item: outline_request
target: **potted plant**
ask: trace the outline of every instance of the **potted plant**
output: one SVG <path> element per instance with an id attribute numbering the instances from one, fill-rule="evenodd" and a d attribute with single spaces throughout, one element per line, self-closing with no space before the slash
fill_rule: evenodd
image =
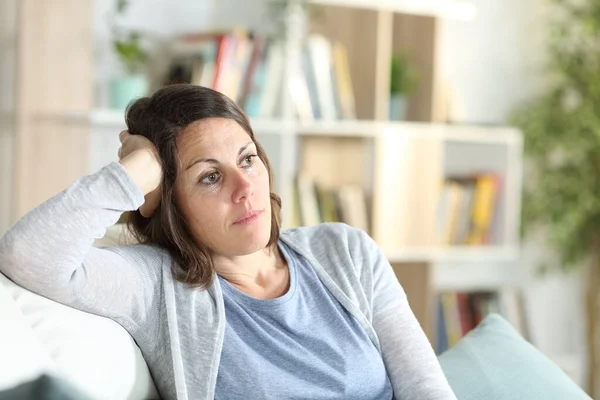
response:
<path id="1" fill-rule="evenodd" d="M 416 70 L 410 64 L 406 55 L 402 53 L 392 53 L 390 73 L 390 97 L 389 120 L 402 120 L 406 119 L 407 101 L 409 95 L 416 89 L 418 81 Z"/>
<path id="2" fill-rule="evenodd" d="M 134 99 L 146 95 L 148 90 L 149 84 L 148 79 L 143 70 L 148 57 L 147 53 L 142 46 L 142 33 L 134 31 L 128 31 L 120 28 L 116 25 L 113 25 L 112 34 L 113 36 L 112 45 L 124 68 L 124 74 L 115 77 L 111 79 L 109 84 L 110 108 L 123 109 Z M 120 15 L 124 14 L 129 5 L 128 0 L 119 0 L 117 3 L 116 14 Z"/>
<path id="3" fill-rule="evenodd" d="M 513 114 L 511 122 L 520 127 L 524 134 L 524 148 L 528 164 L 527 183 L 524 187 L 523 216 L 524 233 L 529 232 L 532 227 L 545 227 L 549 245 L 558 253 L 558 272 L 585 267 L 587 288 L 586 292 L 590 379 L 589 388 L 591 397 L 600 396 L 600 107 L 600 85 L 598 39 L 600 32 L 600 1 L 586 0 L 577 3 L 556 3 L 557 21 L 549 25 L 552 29 L 549 36 L 549 69 L 551 80 L 548 88 L 541 95 L 524 105 Z"/>

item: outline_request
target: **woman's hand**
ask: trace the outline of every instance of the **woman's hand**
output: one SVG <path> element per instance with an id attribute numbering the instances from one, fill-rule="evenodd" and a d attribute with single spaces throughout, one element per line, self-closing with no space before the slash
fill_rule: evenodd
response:
<path id="1" fill-rule="evenodd" d="M 119 162 L 129 173 L 140 189 L 144 194 L 145 200 L 144 204 L 138 209 L 144 218 L 149 218 L 159 206 L 161 199 L 162 166 L 160 160 L 157 149 L 150 140 L 141 135 L 133 135 L 126 131 L 122 131 L 119 135 L 121 146 L 118 152 Z"/>

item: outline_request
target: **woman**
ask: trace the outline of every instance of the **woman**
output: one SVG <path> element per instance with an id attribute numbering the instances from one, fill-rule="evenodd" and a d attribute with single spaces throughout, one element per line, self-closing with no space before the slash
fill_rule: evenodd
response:
<path id="1" fill-rule="evenodd" d="M 120 133 L 119 159 L 94 174 L 81 179 L 25 216 L 0 241 L 0 270 L 13 281 L 33 291 L 79 309 L 114 319 L 133 336 L 145 357 L 160 394 L 166 399 L 451 399 L 455 398 L 392 270 L 381 251 L 365 233 L 340 223 L 280 232 L 280 199 L 270 191 L 272 175 L 270 165 L 243 112 L 230 100 L 214 90 L 190 85 L 175 85 L 160 90 L 151 97 L 138 100 L 126 111 L 127 131 Z M 94 248 L 91 243 L 128 211 L 130 225 L 140 244 L 122 247 Z"/>

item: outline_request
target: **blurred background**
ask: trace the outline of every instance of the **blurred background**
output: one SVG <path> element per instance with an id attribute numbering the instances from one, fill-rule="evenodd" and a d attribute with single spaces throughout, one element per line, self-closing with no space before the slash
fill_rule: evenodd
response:
<path id="1" fill-rule="evenodd" d="M 1 0 L 0 5 L 0 235 L 22 215 L 78 178 L 117 160 L 118 134 L 124 127 L 124 110 L 130 101 L 169 84 L 192 83 L 217 89 L 235 100 L 246 113 L 274 168 L 276 190 L 283 198 L 284 226 L 311 225 L 326 221 L 342 221 L 368 231 L 384 251 L 408 295 L 414 311 L 438 353 L 454 345 L 489 312 L 501 312 L 531 342 L 591 394 L 600 391 L 600 266 L 600 113 L 595 100 L 600 98 L 600 1 L 584 0 L 564 4 L 547 0 L 401 0 L 209 0 L 183 1 L 149 0 Z"/>

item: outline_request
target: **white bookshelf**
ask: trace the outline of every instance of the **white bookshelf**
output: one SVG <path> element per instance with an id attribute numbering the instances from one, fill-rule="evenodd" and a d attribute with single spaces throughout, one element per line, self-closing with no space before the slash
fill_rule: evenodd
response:
<path id="1" fill-rule="evenodd" d="M 490 288 L 507 285 L 514 280 L 513 261 L 519 257 L 519 229 L 522 143 L 519 132 L 506 127 L 467 126 L 446 125 L 445 104 L 448 100 L 443 89 L 439 36 L 441 19 L 469 20 L 476 17 L 475 7 L 467 0 L 312 0 L 324 10 L 325 21 L 306 23 L 308 32 L 319 33 L 347 48 L 356 106 L 356 120 L 302 122 L 294 119 L 295 113 L 289 90 L 282 89 L 281 110 L 276 118 L 251 120 L 251 125 L 274 165 L 276 190 L 283 200 L 284 212 L 289 214 L 293 200 L 292 179 L 300 169 L 312 169 L 312 173 L 324 175 L 332 183 L 359 182 L 369 197 L 373 236 L 380 245 L 406 290 L 417 317 L 431 338 L 431 311 L 434 291 L 446 288 L 466 289 Z M 15 156 L 17 186 L 13 198 L 20 214 L 52 195 L 85 172 L 92 172 L 117 158 L 118 132 L 125 127 L 123 112 L 102 109 L 100 104 L 92 104 L 94 87 L 104 79 L 98 75 L 94 49 L 84 44 L 107 38 L 94 36 L 93 8 L 89 2 L 77 3 L 77 17 L 67 25 L 59 1 L 42 2 L 44 13 L 35 13 L 33 9 L 24 9 L 34 22 L 23 27 L 30 41 L 18 41 L 28 61 L 18 85 L 22 99 L 16 139 L 21 143 L 31 143 L 31 149 L 20 146 Z M 503 177 L 499 222 L 493 246 L 437 246 L 430 238 L 441 183 L 446 176 L 490 169 Z M 389 104 L 389 70 L 391 57 L 394 51 L 406 51 L 421 73 L 420 85 L 409 104 L 408 122 L 386 122 Z M 288 87 L 294 63 L 298 61 L 301 23 L 289 25 L 290 33 L 282 88 Z M 313 149 L 319 154 L 321 165 L 311 165 Z M 64 54 L 70 54 L 68 72 L 63 68 Z M 42 109 L 56 111 L 52 116 L 35 114 Z M 40 27 L 50 27 L 50 34 L 40 34 Z M 295 23 L 301 15 L 294 15 L 286 20 Z M 213 2 L 212 9 L 221 6 L 221 2 Z M 39 91 L 40 84 L 50 90 Z"/>
<path id="2" fill-rule="evenodd" d="M 515 284 L 515 261 L 519 256 L 519 226 L 522 165 L 522 141 L 520 132 L 508 127 L 450 125 L 443 123 L 443 96 L 438 79 L 440 75 L 437 20 L 442 19 L 471 20 L 477 15 L 473 4 L 466 1 L 424 0 L 312 0 L 326 11 L 325 25 L 308 24 L 308 31 L 320 33 L 347 46 L 356 102 L 357 119 L 307 122 L 296 119 L 287 83 L 299 53 L 300 25 L 289 25 L 291 34 L 286 51 L 286 67 L 281 93 L 281 109 L 275 118 L 251 119 L 251 126 L 269 156 L 274 168 L 276 191 L 283 199 L 284 228 L 292 213 L 294 198 L 294 178 L 300 170 L 325 178 L 329 184 L 360 183 L 370 201 L 371 234 L 380 246 L 404 285 L 420 322 L 431 337 L 430 317 L 434 291 L 491 289 Z M 442 182 L 448 176 L 475 173 L 486 169 L 503 177 L 499 206 L 498 226 L 495 230 L 493 244 L 478 246 L 438 246 L 432 238 L 436 208 Z M 115 159 L 119 143 L 117 133 L 125 127 L 123 111 L 92 109 L 88 112 L 64 114 L 57 116 L 68 123 L 87 124 L 91 131 L 89 169 L 93 171 Z M 409 121 L 391 122 L 386 120 L 389 98 L 389 64 L 392 51 L 405 50 L 413 56 L 422 72 L 421 86 L 409 111 Z M 288 19 L 297 22 L 302 12 Z M 359 32 L 351 26 L 361 23 Z"/>

